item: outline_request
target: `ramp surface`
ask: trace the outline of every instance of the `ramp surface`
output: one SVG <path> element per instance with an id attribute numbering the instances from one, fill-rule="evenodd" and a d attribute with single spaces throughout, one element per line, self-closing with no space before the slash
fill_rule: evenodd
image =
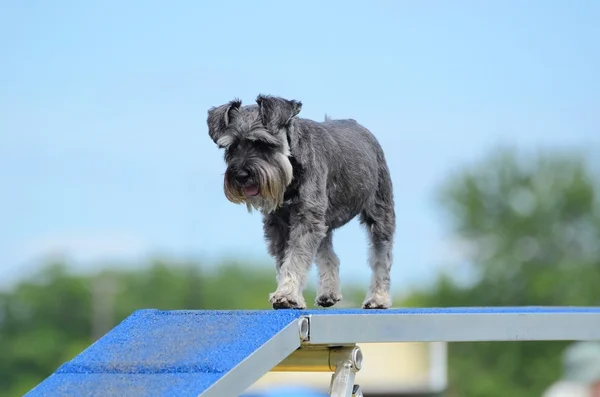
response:
<path id="1" fill-rule="evenodd" d="M 59 367 L 57 371 L 26 395 L 30 397 L 47 396 L 67 397 L 112 396 L 194 396 L 227 397 L 241 395 L 248 387 L 300 346 L 297 319 L 303 316 L 310 317 L 310 344 L 339 344 L 372 342 L 449 341 L 600 340 L 600 307 L 516 307 L 512 308 L 446 308 L 371 310 L 321 310 L 299 311 L 291 310 L 239 311 L 175 311 L 141 310 L 136 312 L 71 361 Z"/>
<path id="2" fill-rule="evenodd" d="M 296 311 L 259 312 L 253 311 L 232 312 L 210 311 L 172 311 L 142 310 L 136 312 L 74 359 L 58 368 L 56 372 L 30 392 L 26 396 L 71 396 L 75 397 L 102 396 L 197 396 L 216 384 L 226 374 L 270 341 L 276 347 L 268 352 L 268 356 L 251 365 L 262 373 L 259 377 L 300 346 L 300 342 L 295 320 L 302 314 Z M 283 336 L 283 343 L 277 343 L 278 335 Z"/>

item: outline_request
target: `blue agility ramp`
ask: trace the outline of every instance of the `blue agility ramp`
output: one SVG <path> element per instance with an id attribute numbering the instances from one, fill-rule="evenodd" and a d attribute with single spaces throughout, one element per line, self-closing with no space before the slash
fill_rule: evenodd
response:
<path id="1" fill-rule="evenodd" d="M 356 343 L 401 342 L 433 342 L 567 340 L 600 340 L 600 307 L 520 307 L 516 308 L 460 308 L 368 310 L 316 310 L 302 311 L 290 310 L 240 311 L 175 311 L 141 310 L 136 312 L 72 360 L 64 364 L 53 374 L 28 393 L 27 397 L 50 396 L 90 397 L 95 396 L 158 396 L 237 397 L 268 371 L 324 371 L 333 373 L 330 389 L 331 396 L 361 396 L 360 388 L 354 384 L 354 375 L 362 365 L 362 354 Z"/>

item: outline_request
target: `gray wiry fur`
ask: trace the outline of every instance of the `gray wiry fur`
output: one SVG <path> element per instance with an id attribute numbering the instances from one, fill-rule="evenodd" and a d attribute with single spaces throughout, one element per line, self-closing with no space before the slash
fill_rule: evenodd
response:
<path id="1" fill-rule="evenodd" d="M 357 216 L 368 232 L 370 244 L 369 264 L 372 270 L 371 284 L 362 308 L 387 308 L 391 307 L 390 288 L 390 269 L 392 262 L 392 246 L 395 229 L 395 216 L 392 183 L 383 150 L 371 132 L 353 120 L 333 120 L 327 117 L 323 123 L 297 117 L 302 107 L 301 102 L 270 96 L 259 95 L 256 100 L 257 104 L 243 107 L 238 99 L 209 110 L 207 122 L 210 138 L 224 150 L 227 167 L 224 183 L 225 196 L 232 202 L 245 204 L 262 212 L 264 231 L 270 253 L 276 260 L 277 290 L 269 296 L 274 308 L 306 308 L 303 292 L 307 274 L 314 259 L 318 269 L 319 283 L 316 305 L 328 307 L 342 299 L 339 278 L 339 260 L 333 249 L 333 231 L 344 225 Z"/>

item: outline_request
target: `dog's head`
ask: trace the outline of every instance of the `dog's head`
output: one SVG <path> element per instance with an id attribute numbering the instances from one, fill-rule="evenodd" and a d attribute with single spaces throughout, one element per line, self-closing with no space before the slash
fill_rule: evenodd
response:
<path id="1" fill-rule="evenodd" d="M 294 118 L 301 111 L 302 102 L 275 97 L 260 95 L 256 99 L 256 105 L 245 106 L 237 99 L 209 110 L 207 120 L 209 136 L 220 148 L 224 149 L 224 155 L 227 166 L 224 179 L 224 193 L 228 200 L 236 204 L 245 203 L 250 211 L 253 207 L 269 213 L 276 209 L 282 204 L 285 191 L 292 180 L 293 172 L 290 156 L 290 139 L 292 132 Z"/>

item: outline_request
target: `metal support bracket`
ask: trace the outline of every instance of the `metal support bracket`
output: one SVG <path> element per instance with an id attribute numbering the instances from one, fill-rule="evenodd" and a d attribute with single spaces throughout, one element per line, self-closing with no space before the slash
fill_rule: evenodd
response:
<path id="1" fill-rule="evenodd" d="M 337 353 L 335 358 L 335 371 L 331 379 L 329 393 L 331 397 L 362 397 L 362 393 L 359 386 L 354 384 L 355 376 L 362 366 L 362 352 L 358 346 L 341 348 Z"/>
<path id="2" fill-rule="evenodd" d="M 303 344 L 295 351 L 271 370 L 274 372 L 333 372 L 330 384 L 329 391 L 330 397 L 362 397 L 363 395 L 359 385 L 355 385 L 354 382 L 356 373 L 361 369 L 363 358 L 361 348 L 354 344 L 339 346 Z M 308 341 L 310 337 L 310 323 L 308 318 L 300 318 L 298 324 L 301 341 Z"/>

